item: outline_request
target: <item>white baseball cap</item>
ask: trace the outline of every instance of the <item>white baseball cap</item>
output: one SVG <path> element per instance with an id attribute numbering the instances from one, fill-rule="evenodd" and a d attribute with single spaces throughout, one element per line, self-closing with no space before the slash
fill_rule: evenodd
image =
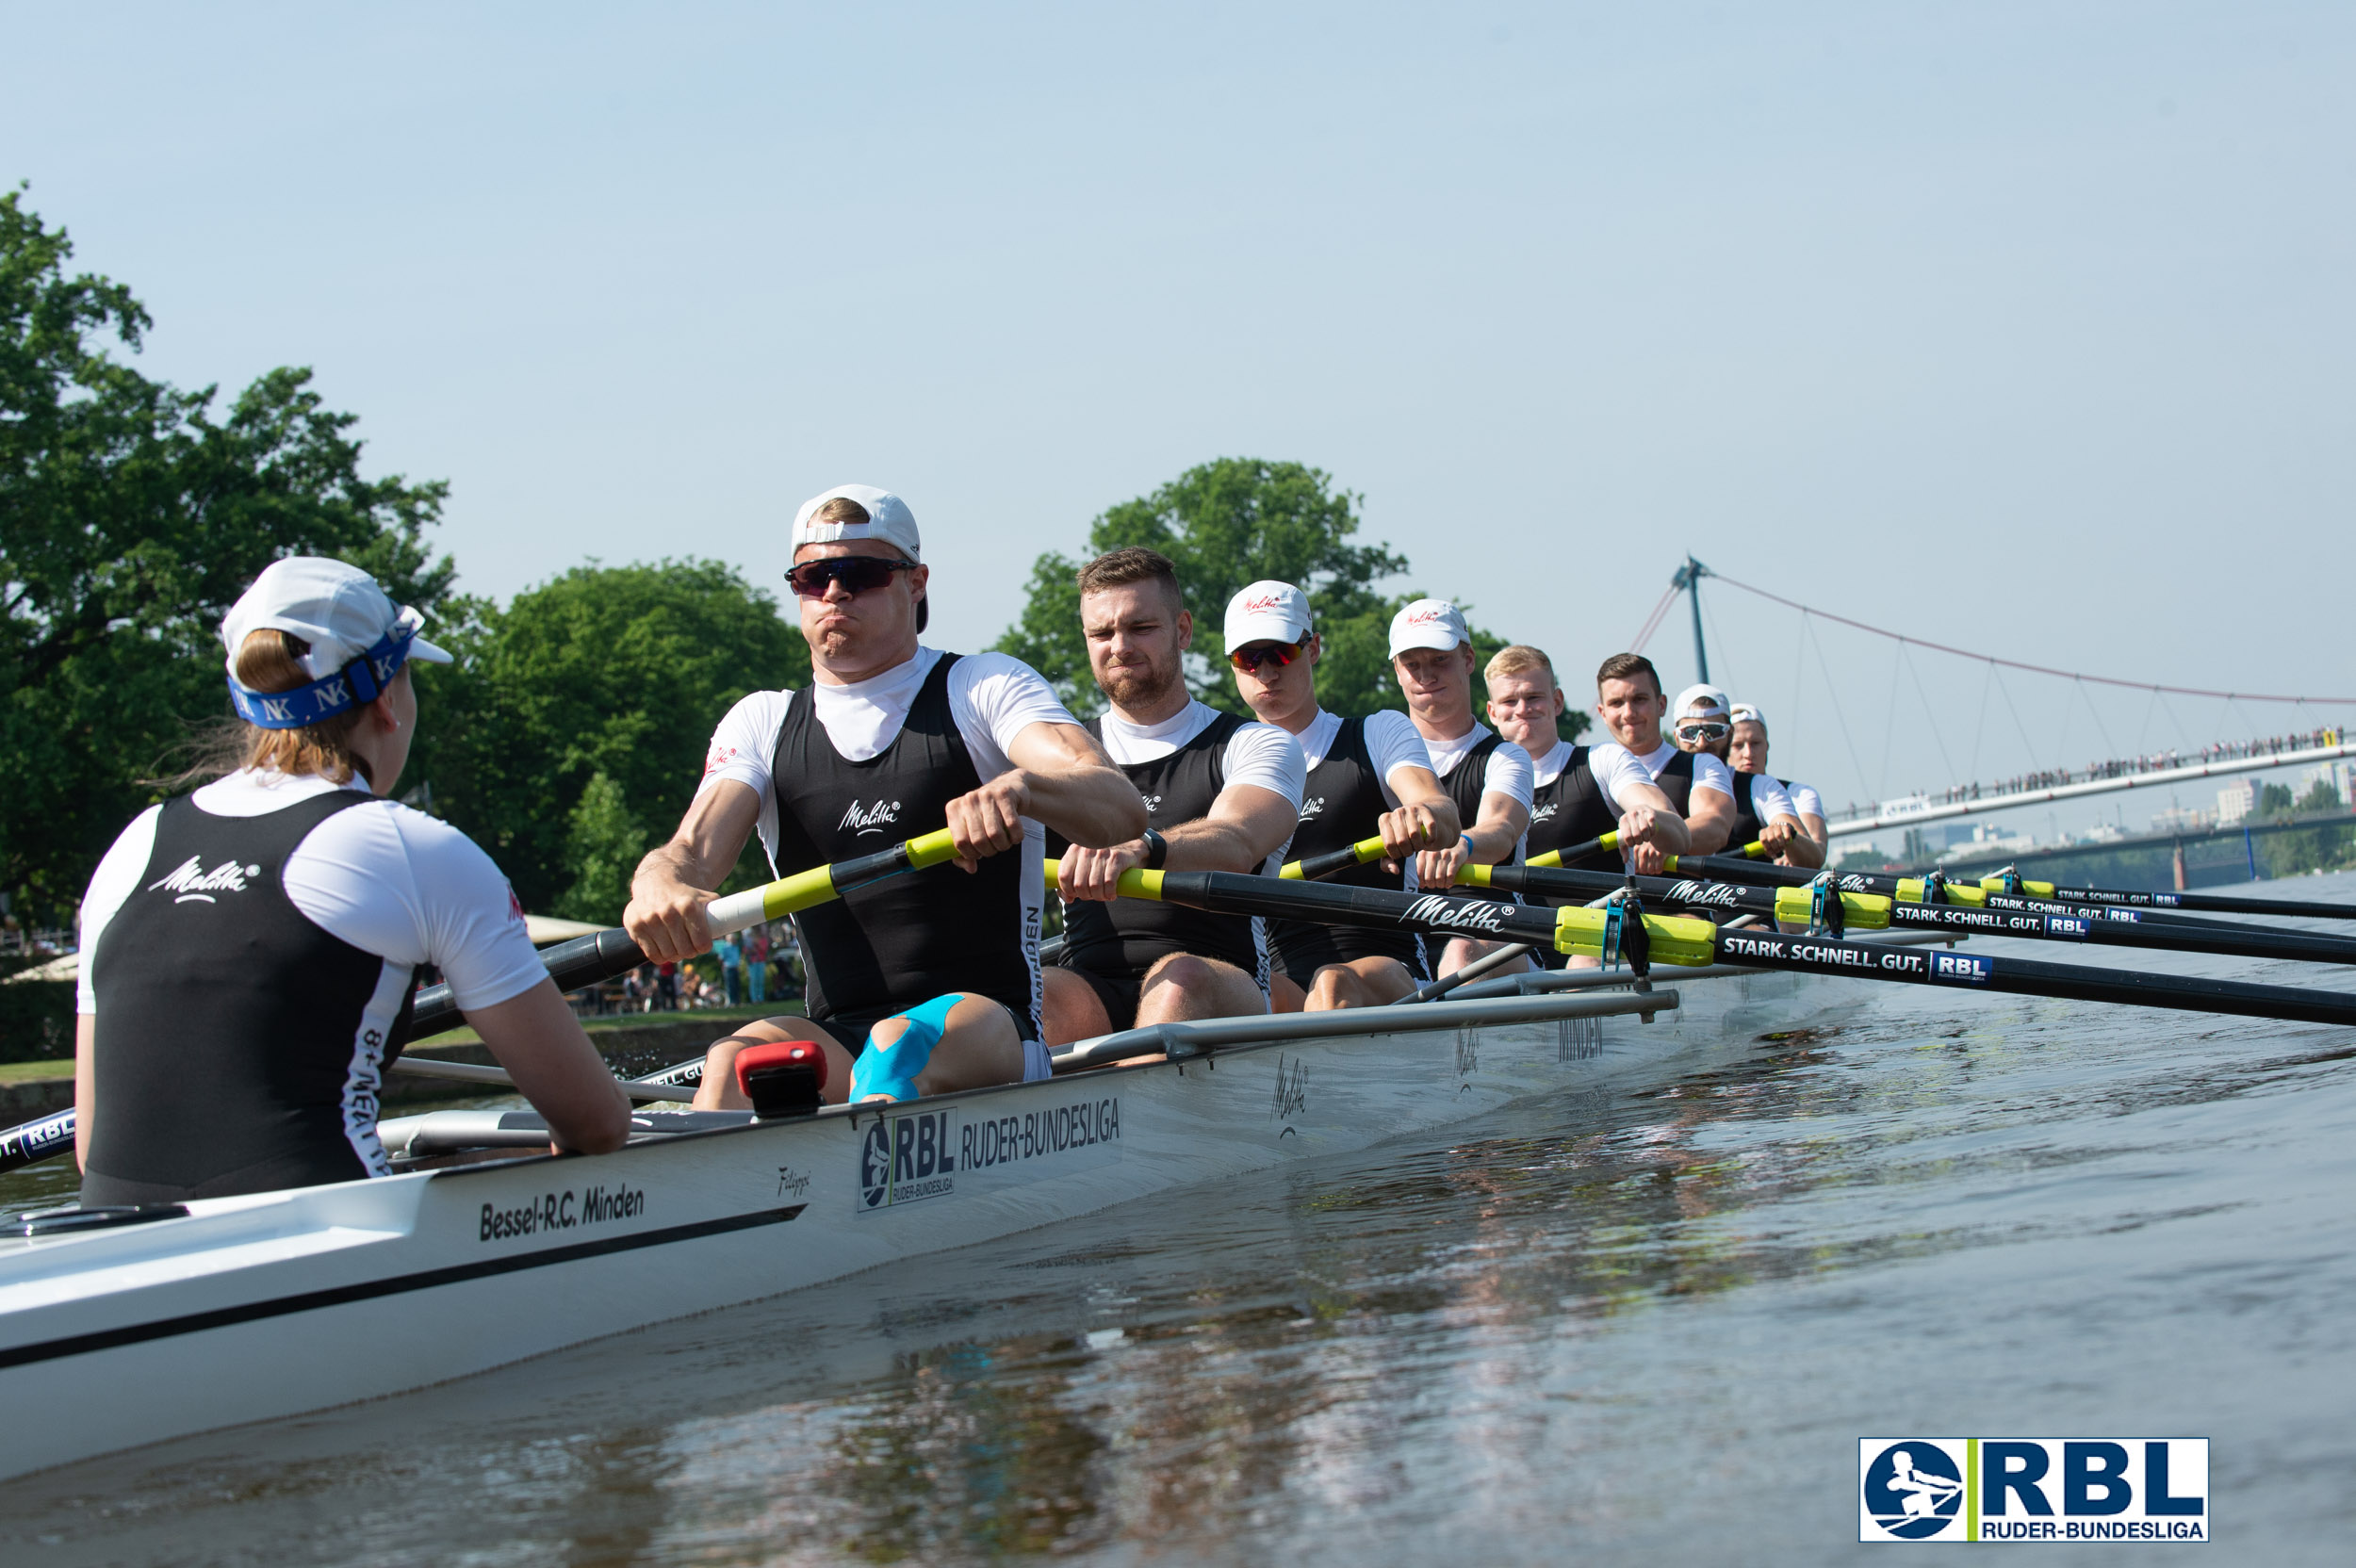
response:
<path id="1" fill-rule="evenodd" d="M 1229 651 L 1258 640 L 1296 645 L 1305 639 L 1313 629 L 1307 596 L 1296 586 L 1268 579 L 1246 586 L 1232 598 L 1225 611 L 1224 640 Z"/>
<path id="2" fill-rule="evenodd" d="M 922 564 L 921 539 L 915 519 L 905 502 L 894 494 L 867 485 L 844 484 L 829 489 L 803 503 L 797 512 L 793 528 L 792 554 L 807 544 L 869 539 L 884 541 L 902 550 L 909 561 Z M 870 520 L 864 524 L 833 522 L 814 523 L 810 519 L 826 502 L 840 498 L 855 501 L 867 512 Z"/>
<path id="3" fill-rule="evenodd" d="M 302 556 L 280 559 L 266 568 L 228 612 L 221 628 L 228 672 L 234 681 L 237 653 L 252 631 L 274 629 L 306 641 L 311 647 L 298 662 L 314 680 L 334 677 L 395 632 L 409 634 L 405 658 L 448 664 L 453 656 L 416 633 L 425 622 L 423 613 L 410 607 L 396 607 L 372 577 L 359 568 L 333 559 Z"/>
<path id="4" fill-rule="evenodd" d="M 1463 615 L 1450 601 L 1424 597 L 1411 602 L 1395 614 L 1389 629 L 1389 656 L 1394 658 L 1406 649 L 1420 647 L 1446 650 L 1471 644 L 1471 639 Z"/>
<path id="5" fill-rule="evenodd" d="M 1680 723 L 1690 718 L 1710 719 L 1724 719 L 1729 711 L 1729 701 L 1722 690 L 1706 684 L 1694 684 L 1681 692 L 1671 710 L 1672 724 Z"/>
<path id="6" fill-rule="evenodd" d="M 1748 722 L 1759 724 L 1763 732 L 1768 727 L 1762 710 L 1754 705 L 1745 704 L 1732 706 L 1727 717 L 1730 724 Z"/>

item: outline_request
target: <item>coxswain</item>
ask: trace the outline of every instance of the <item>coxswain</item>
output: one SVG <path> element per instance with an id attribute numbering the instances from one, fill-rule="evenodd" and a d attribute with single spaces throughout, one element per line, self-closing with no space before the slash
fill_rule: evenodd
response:
<path id="1" fill-rule="evenodd" d="M 1713 755 L 1684 752 L 1661 736 L 1661 722 L 1669 708 L 1653 664 L 1641 655 L 1627 651 L 1606 659 L 1598 668 L 1596 711 L 1612 740 L 1590 748 L 1590 769 L 1600 779 L 1621 777 L 1623 761 L 1635 763 L 1659 790 L 1687 828 L 1689 854 L 1711 854 L 1725 845 L 1735 814 L 1730 772 Z M 1625 868 L 1648 876 L 1661 873 L 1664 851 L 1655 842 L 1630 845 L 1625 855 Z"/>
<path id="2" fill-rule="evenodd" d="M 1195 630 L 1171 561 L 1152 549 L 1130 547 L 1101 556 L 1078 573 L 1080 613 L 1092 673 L 1110 706 L 1088 725 L 1148 813 L 1145 830 L 1104 847 L 1062 849 L 1058 882 L 1065 904 L 1064 949 L 1048 974 L 1047 1013 L 1050 1039 L 1056 1044 L 1158 1022 L 1268 1012 L 1271 966 L 1266 921 L 1116 896 L 1121 873 L 1135 868 L 1277 875 L 1299 818 L 1306 768 L 1300 744 L 1283 729 L 1219 711 L 1191 697 L 1181 662 Z"/>
<path id="3" fill-rule="evenodd" d="M 1736 704 L 1731 710 L 1727 761 L 1732 769 L 1766 773 L 1768 765 L 1769 741 L 1763 711 L 1754 705 Z M 1786 778 L 1781 781 L 1806 833 L 1822 849 L 1829 847 L 1828 825 L 1820 792 L 1810 786 Z"/>
<path id="4" fill-rule="evenodd" d="M 1779 781 L 1765 774 L 1737 771 L 1728 764 L 1736 810 L 1725 847 L 1736 853 L 1756 841 L 1779 863 L 1815 869 L 1823 864 L 1823 848 L 1806 833 L 1790 797 Z M 1679 749 L 1726 761 L 1732 735 L 1731 706 L 1722 690 L 1698 684 L 1679 694 L 1674 731 Z"/>
<path id="5" fill-rule="evenodd" d="M 1424 739 L 1441 784 L 1458 806 L 1460 820 L 1468 824 L 1454 845 L 1420 854 L 1416 873 L 1423 886 L 1448 889 L 1464 864 L 1516 864 L 1530 819 L 1532 772 L 1529 753 L 1475 720 L 1471 698 L 1471 677 L 1478 662 L 1468 629 L 1459 610 L 1448 601 L 1426 598 L 1410 602 L 1395 614 L 1389 629 L 1389 654 L 1414 725 Z M 1445 946 L 1435 972 L 1442 978 L 1503 944 L 1455 936 Z M 1528 962 L 1517 958 L 1494 972 L 1503 975 L 1520 972 Z"/>
<path id="6" fill-rule="evenodd" d="M 1457 805 L 1438 782 L 1422 737 L 1405 714 L 1389 709 L 1348 719 L 1319 708 L 1314 676 L 1324 652 L 1304 594 L 1293 584 L 1264 580 L 1235 595 L 1224 613 L 1225 646 L 1239 692 L 1258 717 L 1296 737 L 1307 765 L 1305 793 L 1287 858 L 1298 860 L 1341 850 L 1370 838 L 1382 838 L 1387 859 L 1333 874 L 1333 884 L 1414 890 L 1417 853 L 1456 842 L 1462 833 Z M 1422 937 L 1418 933 L 1276 920 L 1269 930 L 1280 972 L 1271 980 L 1278 1010 L 1314 1010 L 1383 1004 L 1402 999 L 1431 975 Z"/>
<path id="7" fill-rule="evenodd" d="M 710 1048 L 695 1104 L 736 1109 L 747 1102 L 734 1078 L 735 1056 L 751 1044 L 813 1039 L 827 1054 L 826 1100 L 892 1100 L 1048 1077 L 1038 951 L 1044 900 L 1041 824 L 1083 843 L 1114 843 L 1136 836 L 1144 817 L 1136 793 L 1034 669 L 1003 653 L 954 656 L 921 645 L 930 585 L 915 518 L 899 496 L 865 485 L 841 485 L 805 502 L 794 521 L 789 572 L 814 672 L 808 691 L 756 691 L 730 709 L 714 732 L 699 789 L 674 835 L 639 864 L 624 925 L 652 958 L 683 961 L 712 945 L 704 908 L 757 829 L 773 869 L 787 873 L 862 856 L 946 826 L 962 870 L 885 878 L 794 916 L 806 973 L 806 1016 L 761 1020 Z"/>
<path id="8" fill-rule="evenodd" d="M 368 573 L 335 560 L 297 556 L 272 563 L 230 610 L 221 628 L 234 718 L 218 738 L 216 780 L 139 814 L 98 864 L 82 907 L 76 1054 L 76 1144 L 85 1206 L 161 1203 L 294 1188 L 389 1174 L 377 1129 L 384 1074 L 405 1040 L 419 968 L 439 968 L 466 1019 L 546 1121 L 558 1151 L 610 1152 L 628 1137 L 630 1103 L 539 961 L 508 883 L 483 850 L 452 826 L 388 799 L 417 731 L 412 662 L 449 662 L 450 656 L 420 636 L 421 613 L 394 604 Z"/>

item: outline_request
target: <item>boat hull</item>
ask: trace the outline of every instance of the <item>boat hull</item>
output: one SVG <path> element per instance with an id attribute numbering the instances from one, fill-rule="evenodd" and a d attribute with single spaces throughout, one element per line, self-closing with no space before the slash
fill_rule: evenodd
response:
<path id="1" fill-rule="evenodd" d="M 1666 1081 L 1750 1049 L 1758 1035 L 1854 1002 L 1859 983 L 1783 973 L 1678 982 L 1679 1007 L 1647 1023 L 1627 1014 L 1289 1040 L 932 1100 L 883 1112 L 844 1112 L 638 1142 L 603 1157 L 515 1159 L 194 1205 L 188 1217 L 26 1245 L 0 1252 L 0 1477 L 153 1442 L 402 1392 L 657 1322 L 783 1294 L 897 1260 L 973 1244 L 1141 1198 L 1424 1132 L 1538 1095 L 1586 1090 L 1599 1097 Z M 1577 1092 L 1564 1100 L 1568 1120 L 1596 1114 Z"/>

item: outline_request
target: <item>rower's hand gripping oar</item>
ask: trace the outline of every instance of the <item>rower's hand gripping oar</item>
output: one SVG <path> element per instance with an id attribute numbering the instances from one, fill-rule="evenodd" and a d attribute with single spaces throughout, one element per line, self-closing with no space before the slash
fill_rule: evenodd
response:
<path id="1" fill-rule="evenodd" d="M 846 891 L 905 873 L 939 865 L 957 858 L 952 835 L 944 828 L 872 854 L 804 871 L 753 889 L 714 898 L 705 907 L 706 925 L 715 938 L 831 902 Z M 646 961 L 637 943 L 624 931 L 615 927 L 553 946 L 542 952 L 543 962 L 561 991 L 570 991 L 623 974 Z M 456 1009 L 446 985 L 418 991 L 410 1038 L 455 1026 Z"/>
<path id="2" fill-rule="evenodd" d="M 716 898 L 706 906 L 706 920 L 712 936 L 725 935 L 826 903 L 856 888 L 908 872 L 938 865 L 957 858 L 952 835 L 944 828 L 872 854 L 798 873 L 755 889 Z M 628 932 L 614 927 L 549 947 L 539 955 L 559 991 L 571 991 L 628 972 L 646 960 Z M 0 1132 L 0 1173 L 70 1151 L 75 1136 L 76 1111 L 71 1108 Z M 408 1038 L 413 1041 L 457 1026 L 461 1019 L 447 984 L 421 988 L 416 995 Z M 396 1059 L 391 1070 L 401 1071 L 403 1064 Z M 633 1100 L 654 1097 L 633 1092 Z M 637 1090 L 650 1086 L 625 1085 Z"/>

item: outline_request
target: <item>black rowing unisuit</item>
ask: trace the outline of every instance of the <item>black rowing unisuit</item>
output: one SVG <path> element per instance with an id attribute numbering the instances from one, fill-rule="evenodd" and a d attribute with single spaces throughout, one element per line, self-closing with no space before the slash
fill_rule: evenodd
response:
<path id="1" fill-rule="evenodd" d="M 1617 829 L 1619 819 L 1593 776 L 1588 745 L 1575 745 L 1562 771 L 1551 783 L 1535 786 L 1527 849 L 1534 857 L 1588 841 Z M 1623 870 L 1623 858 L 1617 849 L 1596 851 L 1562 863 L 1568 869 L 1617 872 Z"/>
<path id="2" fill-rule="evenodd" d="M 1112 903 L 1075 901 L 1066 905 L 1062 967 L 1088 971 L 1112 980 L 1137 980 L 1166 954 L 1183 953 L 1222 960 L 1252 975 L 1264 990 L 1268 981 L 1266 933 L 1260 918 L 1221 915 L 1156 901 L 1122 898 Z M 1150 827 L 1162 831 L 1207 816 L 1224 787 L 1225 754 L 1229 740 L 1247 720 L 1223 712 L 1188 742 L 1164 757 L 1119 766 L 1146 802 Z M 1049 855 L 1059 856 L 1066 842 L 1050 832 Z M 1102 742 L 1102 717 L 1088 721 L 1086 727 Z"/>
<path id="3" fill-rule="evenodd" d="M 1758 840 L 1763 825 L 1758 814 L 1754 792 L 1756 781 L 1763 776 L 1757 773 L 1730 769 L 1734 780 L 1735 820 L 1727 841 L 1729 853 L 1735 853 Z"/>
<path id="4" fill-rule="evenodd" d="M 1482 797 L 1486 791 L 1486 771 L 1489 759 L 1502 742 L 1502 737 L 1493 732 L 1467 751 L 1449 771 L 1439 776 L 1439 782 L 1456 803 L 1464 830 L 1469 832 L 1480 820 Z M 1449 890 L 1456 896 L 1516 904 L 1524 902 L 1518 895 L 1490 889 L 1461 887 Z M 1502 864 L 1518 864 L 1522 860 L 1519 846 Z"/>
<path id="5" fill-rule="evenodd" d="M 1365 718 L 1344 718 L 1323 760 L 1309 770 L 1299 825 L 1287 855 L 1298 860 L 1335 852 L 1375 836 L 1379 819 L 1390 807 L 1366 739 Z M 1420 978 L 1428 973 L 1423 938 L 1417 933 L 1280 920 L 1269 922 L 1269 939 L 1286 973 L 1305 989 L 1320 966 L 1371 956 L 1394 957 Z M 1406 890 L 1406 872 L 1386 873 L 1379 861 L 1350 868 L 1322 879 L 1332 884 Z"/>
<path id="6" fill-rule="evenodd" d="M 821 1023 L 842 1017 L 852 1052 L 863 1050 L 866 1027 L 879 1018 L 956 990 L 990 997 L 1007 1008 L 1027 1039 L 1039 1039 L 1039 981 L 1033 956 L 1039 911 L 1023 899 L 1023 852 L 989 856 L 973 874 L 888 877 L 796 914 L 807 963 L 807 1016 Z M 945 826 L 947 802 L 978 788 L 982 781 L 953 716 L 947 683 L 958 656 L 943 654 L 925 678 L 892 744 L 863 762 L 843 758 L 817 718 L 809 693 L 791 703 L 780 727 L 771 775 L 777 806 L 777 866 L 793 869 L 857 858 Z"/>
<path id="7" fill-rule="evenodd" d="M 1677 814 L 1690 822 L 1692 816 L 1691 796 L 1693 781 L 1694 755 L 1678 749 L 1653 780 L 1666 796 Z"/>
<path id="8" fill-rule="evenodd" d="M 339 789 L 256 817 L 212 816 L 185 797 L 167 802 L 157 816 L 154 847 L 139 886 L 106 923 L 93 956 L 96 1010 L 90 1153 L 80 1196 L 85 1204 L 157 1202 L 258 1192 L 365 1178 L 382 1170 L 375 1131 L 382 1074 L 408 1028 L 415 970 L 348 943 L 307 919 L 287 897 L 282 877 L 288 856 L 334 813 L 370 803 L 374 796 Z M 370 1005 L 391 987 L 401 1000 L 387 1027 L 369 1023 Z"/>

